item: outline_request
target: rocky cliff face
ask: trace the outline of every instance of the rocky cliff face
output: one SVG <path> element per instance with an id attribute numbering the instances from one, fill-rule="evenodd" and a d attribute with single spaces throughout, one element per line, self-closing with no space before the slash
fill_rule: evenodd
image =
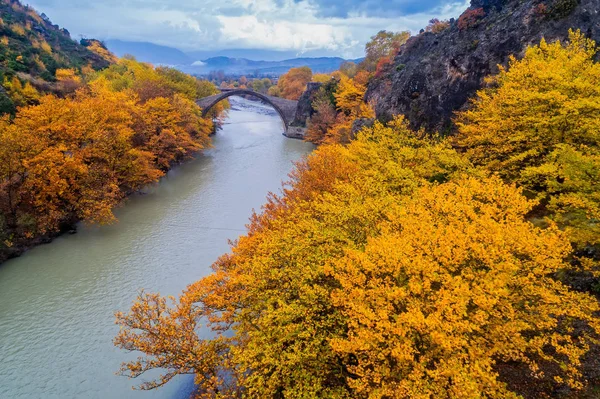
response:
<path id="1" fill-rule="evenodd" d="M 528 45 L 539 43 L 543 36 L 547 41 L 566 40 L 570 28 L 579 29 L 600 44 L 600 0 L 472 0 L 471 7 L 466 11 L 478 15 L 469 20 L 452 20 L 449 28 L 439 33 L 426 32 L 411 38 L 385 72 L 371 81 L 365 99 L 374 102 L 378 118 L 385 121 L 397 114 L 405 114 L 414 128 L 424 127 L 429 130 L 447 133 L 452 131 L 451 119 L 455 111 L 465 107 L 468 101 L 483 84 L 485 77 L 498 72 L 498 64 L 506 65 L 510 54 L 521 56 Z"/>
<path id="2" fill-rule="evenodd" d="M 322 84 L 317 82 L 309 82 L 305 91 L 298 100 L 298 106 L 296 111 L 295 118 L 292 124 L 294 126 L 306 127 L 307 120 L 314 114 L 312 103 L 314 97 L 322 86 Z"/>

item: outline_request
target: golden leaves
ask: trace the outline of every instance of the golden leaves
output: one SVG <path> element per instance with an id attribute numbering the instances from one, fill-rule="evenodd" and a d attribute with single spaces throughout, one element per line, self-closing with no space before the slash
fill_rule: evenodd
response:
<path id="1" fill-rule="evenodd" d="M 277 84 L 277 91 L 269 90 L 269 95 L 277 95 L 290 100 L 298 100 L 299 98 L 306 89 L 306 84 L 312 80 L 312 70 L 308 67 L 298 67 L 296 68 L 292 68 L 285 74 L 280 77 Z"/>
<path id="2" fill-rule="evenodd" d="M 326 90 L 326 86 L 322 87 L 313 103 L 315 112 L 308 124 L 306 140 L 318 144 L 348 144 L 353 138 L 352 130 L 354 120 L 361 118 L 375 118 L 374 110 L 363 100 L 366 90 L 366 85 L 362 84 L 357 80 L 338 73 L 334 90 L 331 94 Z M 335 108 L 332 102 L 331 97 L 335 98 Z"/>
<path id="3" fill-rule="evenodd" d="M 196 372 L 202 398 L 273 397 L 298 398 L 459 398 L 472 397 L 519 398 L 499 375 L 507 361 L 529 370 L 528 381 L 564 385 L 577 389 L 582 388 L 581 363 L 600 333 L 599 302 L 590 295 L 572 290 L 555 277 L 573 269 L 571 243 L 597 243 L 598 204 L 598 66 L 591 61 L 591 43 L 575 32 L 568 47 L 544 43 L 528 50 L 524 61 L 515 61 L 496 78 L 497 87 L 481 91 L 472 109 L 459 115 L 460 143 L 468 156 L 453 149 L 451 140 L 410 131 L 403 117 L 362 130 L 348 145 L 323 145 L 296 167 L 281 196 L 271 195 L 261 213 L 252 216 L 248 234 L 234 243 L 232 251 L 213 264 L 213 274 L 195 283 L 169 308 L 161 296 L 143 296 L 128 315 L 117 315 L 123 329 L 116 342 L 122 348 L 144 351 L 145 357 L 125 365 L 133 377 L 145 368 L 164 367 L 170 373 L 146 387 L 158 386 L 179 373 Z M 330 108 L 317 106 L 323 116 L 313 135 L 321 141 L 338 126 L 342 138 L 354 118 L 364 115 L 360 83 L 342 76 L 335 96 L 340 120 L 331 121 Z M 204 321 L 216 338 L 200 340 L 192 331 Z M 586 271 L 592 268 L 594 259 L 581 257 L 576 259 Z"/>
<path id="4" fill-rule="evenodd" d="M 560 42 L 548 43 L 543 39 L 539 46 L 529 46 L 522 61 L 512 57 L 508 69 L 501 69 L 500 74 L 492 80 L 495 85 L 491 88 L 480 91 L 471 109 L 458 114 L 457 122 L 460 132 L 457 141 L 472 162 L 500 175 L 506 180 L 520 185 L 547 206 L 537 209 L 537 217 L 549 216 L 570 234 L 571 239 L 579 249 L 589 245 L 597 245 L 600 239 L 600 231 L 595 220 L 600 212 L 600 150 L 600 117 L 600 65 L 592 60 L 597 50 L 595 44 L 578 31 L 571 31 L 569 42 L 563 46 Z"/>
<path id="5" fill-rule="evenodd" d="M 210 145 L 208 137 L 212 127 L 211 121 L 202 118 L 200 109 L 190 98 L 195 92 L 208 89 L 194 78 L 164 68 L 159 71 L 131 60 L 125 60 L 120 64 L 105 71 L 87 76 L 87 85 L 72 69 L 58 69 L 56 75 L 65 92 L 74 92 L 67 99 L 50 96 L 39 97 L 29 84 L 22 85 L 17 78 L 5 83 L 9 89 L 21 95 L 26 103 L 37 101 L 38 105 L 21 108 L 13 121 L 3 120 L 0 126 L 0 164 L 7 167 L 0 168 L 1 193 L 0 202 L 9 218 L 8 223 L 14 230 L 18 219 L 34 219 L 33 233 L 56 231 L 65 220 L 79 219 L 96 223 L 111 223 L 115 220 L 112 210 L 128 192 L 138 190 L 151 183 L 156 182 L 171 165 Z M 146 101 L 142 102 L 133 88 L 145 87 L 145 81 L 155 82 L 154 91 L 145 91 Z M 189 89 L 179 90 L 191 82 Z"/>
<path id="6" fill-rule="evenodd" d="M 333 339 L 332 346 L 336 352 L 357 357 L 357 364 L 348 370 L 358 376 L 348 382 L 359 396 L 426 397 L 434 392 L 449 398 L 474 397 L 483 393 L 495 397 L 510 397 L 511 393 L 498 381 L 493 367 L 498 359 L 518 361 L 532 353 L 543 353 L 547 345 L 551 345 L 575 366 L 588 348 L 567 334 L 554 333 L 552 341 L 530 339 L 530 331 L 556 331 L 564 318 L 586 320 L 598 330 L 600 323 L 591 315 L 600 309 L 596 300 L 586 295 L 568 293 L 567 288 L 548 277 L 567 265 L 562 261 L 570 251 L 569 243 L 557 229 L 538 230 L 525 220 L 524 216 L 531 206 L 517 189 L 504 185 L 496 178 L 483 180 L 463 178 L 437 186 L 424 186 L 410 199 L 390 212 L 381 235 L 370 240 L 364 249 L 351 250 L 331 268 L 331 274 L 342 286 L 331 293 L 334 304 L 342 308 L 349 321 L 348 337 Z M 576 386 L 579 373 L 576 367 L 569 367 L 563 378 Z M 523 302 L 535 304 L 532 308 L 518 306 Z M 554 357 L 546 355 L 548 361 L 557 361 Z M 532 369 L 536 368 L 535 360 L 530 360 Z"/>

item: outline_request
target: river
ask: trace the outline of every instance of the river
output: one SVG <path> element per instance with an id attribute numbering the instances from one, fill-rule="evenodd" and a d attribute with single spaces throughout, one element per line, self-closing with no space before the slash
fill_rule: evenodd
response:
<path id="1" fill-rule="evenodd" d="M 210 273 L 210 265 L 223 253 L 229 250 L 228 240 L 243 234 L 252 209 L 259 209 L 269 191 L 277 192 L 292 168 L 292 163 L 311 151 L 312 145 L 282 136 L 283 125 L 274 109 L 232 96 L 232 109 L 224 127 L 213 138 L 214 148 L 169 172 L 160 183 L 129 199 L 116 213 L 120 223 L 109 226 L 79 226 L 77 234 L 61 236 L 53 242 L 30 250 L 21 257 L 0 265 L 0 398 L 46 399 L 91 398 L 187 398 L 193 389 L 193 376 L 182 376 L 156 391 L 132 391 L 131 386 L 142 382 L 115 375 L 121 361 L 137 357 L 114 348 L 111 341 L 119 329 L 114 323 L 114 311 L 128 309 L 140 289 L 167 295 L 177 295 L 189 284 Z"/>

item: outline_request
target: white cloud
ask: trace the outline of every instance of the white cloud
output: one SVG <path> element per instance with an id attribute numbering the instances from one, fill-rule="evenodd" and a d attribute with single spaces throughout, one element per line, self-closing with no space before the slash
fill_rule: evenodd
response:
<path id="1" fill-rule="evenodd" d="M 221 41 L 241 43 L 245 47 L 271 48 L 281 50 L 291 49 L 301 51 L 320 49 L 339 50 L 353 41 L 347 28 L 323 23 L 307 23 L 282 20 L 278 21 L 260 20 L 255 16 L 242 16 L 240 17 L 218 17 L 221 27 Z"/>
<path id="2" fill-rule="evenodd" d="M 452 3 L 447 0 L 429 11 L 398 16 L 398 9 L 387 17 L 380 14 L 368 15 L 359 7 L 343 16 L 324 17 L 317 0 L 233 0 L 225 2 L 221 0 L 99 0 L 92 2 L 82 2 L 78 0 L 30 0 L 31 5 L 45 13 L 56 23 L 68 29 L 75 38 L 79 35 L 103 39 L 117 39 L 133 41 L 146 41 L 179 48 L 183 50 L 208 50 L 242 48 L 252 48 L 295 51 L 300 54 L 312 50 L 325 50 L 348 57 L 358 57 L 362 55 L 365 42 L 379 30 L 409 30 L 416 32 L 427 24 L 428 20 L 435 17 L 442 18 L 456 17 L 469 3 Z M 352 3 L 360 5 L 360 0 Z"/>

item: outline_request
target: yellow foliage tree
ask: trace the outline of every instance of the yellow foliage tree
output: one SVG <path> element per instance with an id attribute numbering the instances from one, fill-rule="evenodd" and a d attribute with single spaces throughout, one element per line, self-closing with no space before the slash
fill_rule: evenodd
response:
<path id="1" fill-rule="evenodd" d="M 17 107 L 21 107 L 29 105 L 36 104 L 40 97 L 40 93 L 28 82 L 22 83 L 18 77 L 14 76 L 12 79 L 4 78 L 4 83 L 3 85 L 12 101 Z"/>
<path id="2" fill-rule="evenodd" d="M 167 306 L 165 298 L 143 294 L 130 313 L 118 315 L 118 322 L 123 327 L 115 342 L 119 347 L 143 351 L 148 357 L 124 365 L 122 372 L 135 378 L 147 370 L 159 367 L 167 369 L 163 377 L 141 387 L 151 388 L 164 383 L 179 374 L 197 371 L 196 381 L 209 398 L 217 389 L 221 397 L 238 398 L 240 388 L 248 397 L 270 397 L 285 393 L 285 397 L 349 398 L 353 396 L 347 389 L 347 363 L 331 348 L 330 339 L 344 335 L 347 321 L 331 301 L 331 291 L 340 284 L 326 275 L 325 265 L 343 256 L 346 249 L 364 247 L 369 237 L 378 235 L 380 222 L 386 219 L 389 207 L 429 181 L 444 181 L 468 167 L 446 141 L 423 139 L 408 130 L 402 120 L 388 127 L 378 124 L 346 147 L 335 145 L 323 146 L 293 173 L 291 186 L 287 187 L 283 197 L 271 197 L 263 212 L 252 217 L 248 236 L 241 238 L 230 255 L 223 256 L 214 266 L 214 274 L 192 285 L 172 307 Z M 199 328 L 202 319 L 218 334 L 214 340 L 203 340 L 191 332 Z"/>
<path id="3" fill-rule="evenodd" d="M 55 75 L 58 82 L 58 88 L 62 94 L 67 94 L 72 93 L 82 86 L 82 79 L 74 69 L 57 69 Z"/>
<path id="4" fill-rule="evenodd" d="M 88 44 L 87 48 L 91 51 L 95 53 L 107 61 L 112 64 L 118 62 L 118 58 L 105 47 L 100 41 L 92 39 L 87 39 Z"/>
<path id="5" fill-rule="evenodd" d="M 361 84 L 356 81 L 341 74 L 334 96 L 336 103 L 338 113 L 335 122 L 327 131 L 322 141 L 325 144 L 337 143 L 348 144 L 352 138 L 352 127 L 355 120 L 362 118 L 374 118 L 375 114 L 371 106 L 364 101 L 364 97 L 366 90 L 366 86 Z"/>
<path id="6" fill-rule="evenodd" d="M 549 43 L 543 41 L 537 46 L 529 47 L 521 61 L 511 57 L 508 69 L 502 68 L 498 76 L 491 78 L 492 87 L 480 91 L 470 110 L 460 113 L 457 118 L 460 133 L 456 143 L 465 150 L 469 159 L 511 182 L 515 182 L 524 188 L 527 194 L 540 198 L 542 206 L 536 208 L 532 216 L 549 216 L 566 230 L 577 248 L 600 244 L 600 180 L 600 90 L 600 64 L 593 61 L 596 50 L 595 43 L 578 32 L 571 31 L 569 42 L 564 45 L 559 42 Z"/>
<path id="7" fill-rule="evenodd" d="M 326 83 L 332 79 L 332 75 L 330 74 L 316 73 L 318 74 L 313 74 L 312 79 L 313 82 Z"/>
<path id="8" fill-rule="evenodd" d="M 343 309 L 348 321 L 347 337 L 332 339 L 332 348 L 348 360 L 349 384 L 357 397 L 416 398 L 430 397 L 443 398 L 518 398 L 498 378 L 497 363 L 514 362 L 528 365 L 532 379 L 543 374 L 542 366 L 548 362 L 560 365 L 559 372 L 547 376 L 575 388 L 582 388 L 579 368 L 582 357 L 593 343 L 594 331 L 600 332 L 600 320 L 592 315 L 600 309 L 594 297 L 569 291 L 568 287 L 555 281 L 551 276 L 567 266 L 563 260 L 571 250 L 568 242 L 555 226 L 541 231 L 523 218 L 535 204 L 524 198 L 518 189 L 505 185 L 497 178 L 480 180 L 468 178 L 436 186 L 426 186 L 415 193 L 412 199 L 392 208 L 379 236 L 369 240 L 365 248 L 349 250 L 343 258 L 332 263 L 326 270 L 342 285 L 332 293 L 333 303 Z M 594 327 L 591 332 L 572 335 L 577 319 Z"/>

